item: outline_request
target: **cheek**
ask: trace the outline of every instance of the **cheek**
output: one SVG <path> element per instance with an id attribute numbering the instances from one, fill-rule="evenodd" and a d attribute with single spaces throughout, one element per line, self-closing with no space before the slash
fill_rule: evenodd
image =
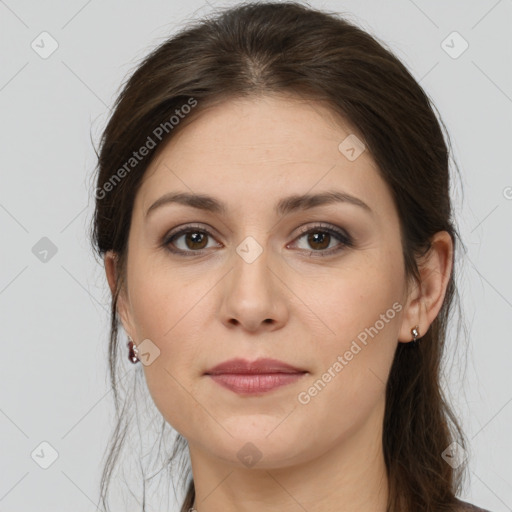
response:
<path id="1" fill-rule="evenodd" d="M 197 301 L 197 293 L 194 301 L 194 290 L 181 280 L 175 269 L 168 270 L 157 268 L 153 265 L 148 265 L 142 270 L 133 275 L 130 284 L 130 290 L 132 310 L 140 337 L 153 339 L 160 344 L 165 340 L 166 344 L 173 339 L 173 335 L 180 322 L 187 321 L 187 317 Z"/>
<path id="2" fill-rule="evenodd" d="M 336 277 L 325 281 L 313 291 L 310 289 L 309 297 L 320 317 L 329 329 L 324 341 L 335 350 L 347 350 L 352 340 L 357 339 L 364 343 L 365 338 L 382 340 L 393 339 L 398 333 L 400 312 L 403 308 L 402 300 L 404 283 L 400 278 L 401 272 L 399 255 L 388 255 L 376 253 L 364 262 L 344 267 Z"/>
<path id="3" fill-rule="evenodd" d="M 156 406 L 168 423 L 180 433 L 185 434 L 192 418 L 196 415 L 199 425 L 204 419 L 200 408 L 196 408 L 197 403 L 192 399 L 196 394 L 194 379 L 201 370 L 192 364 L 201 355 L 200 332 L 195 332 L 196 327 L 200 331 L 200 314 L 207 302 L 199 300 L 205 293 L 203 286 L 185 285 L 182 280 L 167 277 L 167 272 L 158 273 L 154 272 L 141 272 L 142 279 L 137 275 L 131 280 L 130 291 L 133 313 L 139 341 L 149 339 L 158 347 L 159 355 L 148 365 L 142 365 L 148 389 Z"/>
<path id="4" fill-rule="evenodd" d="M 382 396 L 397 345 L 401 314 L 404 305 L 400 303 L 403 283 L 397 277 L 401 271 L 392 258 L 375 257 L 375 264 L 343 269 L 343 274 L 310 296 L 310 303 L 315 305 L 324 324 L 328 326 L 329 330 L 323 329 L 317 337 L 317 346 L 323 348 L 317 352 L 318 362 L 316 375 L 309 382 L 313 387 L 303 388 L 304 393 L 302 403 L 321 417 L 327 415 L 336 416 L 339 421 L 356 421 L 364 417 Z M 330 411 L 333 403 L 338 405 Z M 352 412 L 347 417 L 347 410 Z"/>
<path id="5" fill-rule="evenodd" d="M 201 317 L 204 317 L 204 309 L 207 305 L 207 300 L 201 300 L 198 289 L 186 287 L 175 279 L 167 283 L 165 279 L 160 279 L 153 282 L 148 281 L 138 288 L 137 294 L 133 300 L 133 311 L 140 340 L 148 338 L 160 349 L 159 365 L 165 364 L 165 368 L 179 379 L 191 378 L 191 361 L 195 361 L 201 347 L 201 336 L 204 336 L 204 330 L 201 326 Z M 178 293 L 179 289 L 186 289 L 186 292 Z"/>

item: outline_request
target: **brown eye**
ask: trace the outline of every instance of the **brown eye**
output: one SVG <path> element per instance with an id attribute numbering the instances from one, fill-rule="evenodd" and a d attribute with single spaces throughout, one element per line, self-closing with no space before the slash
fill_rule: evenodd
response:
<path id="1" fill-rule="evenodd" d="M 309 233 L 307 239 L 307 240 L 311 247 L 318 250 L 326 249 L 329 245 L 331 235 L 326 232 L 316 231 L 318 232 Z"/>
<path id="2" fill-rule="evenodd" d="M 213 235 L 208 231 L 202 228 L 201 229 L 191 226 L 187 227 L 166 237 L 162 245 L 166 247 L 172 253 L 188 255 L 190 254 L 199 253 L 207 248 L 209 238 L 213 238 Z"/>
<path id="3" fill-rule="evenodd" d="M 194 232 L 189 232 L 185 234 L 185 243 L 189 249 L 205 249 L 205 242 L 207 239 L 207 235 L 204 233 L 196 231 L 192 231 Z"/>
<path id="4" fill-rule="evenodd" d="M 353 241 L 350 236 L 334 227 L 321 225 L 317 225 L 310 228 L 303 228 L 301 234 L 296 240 L 306 239 L 306 247 L 298 247 L 304 250 L 308 251 L 316 256 L 327 256 L 338 252 L 345 248 L 353 246 Z M 330 244 L 337 240 L 339 243 L 329 248 Z"/>

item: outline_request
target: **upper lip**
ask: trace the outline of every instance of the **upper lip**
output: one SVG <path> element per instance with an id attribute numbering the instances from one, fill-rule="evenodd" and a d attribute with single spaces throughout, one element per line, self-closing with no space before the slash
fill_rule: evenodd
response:
<path id="1" fill-rule="evenodd" d="M 303 373 L 307 370 L 297 368 L 279 360 L 266 358 L 261 358 L 252 362 L 241 358 L 236 358 L 221 363 L 211 368 L 205 372 L 207 375 L 224 374 L 257 374 L 280 373 Z"/>

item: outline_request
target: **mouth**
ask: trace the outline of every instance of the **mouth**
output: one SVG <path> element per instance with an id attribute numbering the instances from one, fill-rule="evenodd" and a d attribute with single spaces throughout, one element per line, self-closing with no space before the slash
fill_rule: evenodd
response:
<path id="1" fill-rule="evenodd" d="M 263 394 L 281 387 L 295 382 L 308 373 L 305 369 L 298 368 L 278 360 L 272 359 L 261 359 L 251 362 L 241 359 L 232 359 L 216 366 L 205 372 L 205 375 L 210 377 L 216 383 L 238 394 L 246 395 Z"/>

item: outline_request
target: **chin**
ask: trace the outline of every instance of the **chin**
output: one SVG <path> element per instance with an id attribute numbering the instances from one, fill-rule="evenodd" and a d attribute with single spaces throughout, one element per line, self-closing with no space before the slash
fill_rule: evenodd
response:
<path id="1" fill-rule="evenodd" d="M 221 436 L 209 437 L 201 442 L 203 448 L 209 451 L 213 457 L 217 457 L 238 468 L 257 469 L 271 469 L 282 468 L 303 462 L 308 459 L 307 450 L 303 443 L 304 436 L 294 435 L 289 428 L 276 427 L 280 423 L 273 417 L 271 421 L 259 422 L 253 419 L 249 420 L 251 425 L 241 422 L 232 422 L 228 431 L 233 433 L 233 438 L 223 430 Z M 311 453 L 315 452 L 312 446 Z"/>

